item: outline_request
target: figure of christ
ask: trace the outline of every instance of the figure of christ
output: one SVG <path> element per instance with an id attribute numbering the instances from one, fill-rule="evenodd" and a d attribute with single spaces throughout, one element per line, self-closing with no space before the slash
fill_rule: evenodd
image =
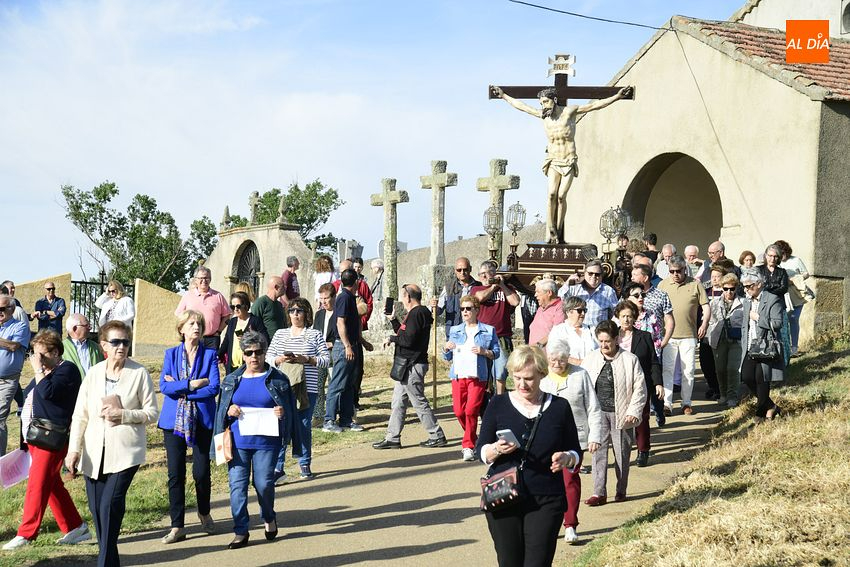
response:
<path id="1" fill-rule="evenodd" d="M 492 86 L 493 94 L 509 103 L 513 107 L 543 120 L 544 129 L 548 140 L 547 147 L 547 156 L 543 164 L 543 171 L 548 180 L 547 221 L 548 243 L 565 243 L 564 224 L 566 209 L 566 198 L 573 179 L 578 176 L 577 154 L 575 144 L 576 118 L 581 114 L 601 109 L 622 98 L 628 97 L 632 87 L 625 87 L 613 96 L 583 105 L 557 105 L 555 88 L 544 89 L 538 95 L 541 108 L 536 109 L 504 93 L 500 87 Z"/>

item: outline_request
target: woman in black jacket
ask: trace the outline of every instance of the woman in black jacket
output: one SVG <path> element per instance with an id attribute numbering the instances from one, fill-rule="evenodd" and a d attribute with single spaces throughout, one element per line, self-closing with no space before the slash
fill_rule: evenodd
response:
<path id="1" fill-rule="evenodd" d="M 517 347 L 508 358 L 507 367 L 514 380 L 515 390 L 495 397 L 489 403 L 485 413 L 475 451 L 490 468 L 490 474 L 502 472 L 525 461 L 524 469 L 518 477 L 523 500 L 507 510 L 486 512 L 488 527 L 493 540 L 500 567 L 517 566 L 551 566 L 556 548 L 558 534 L 567 505 L 563 473 L 564 469 L 576 469 L 581 448 L 570 404 L 564 399 L 540 391 L 540 381 L 548 372 L 547 358 L 541 348 L 525 345 Z M 498 437 L 496 432 L 510 429 L 522 447 Z M 536 418 L 540 421 L 533 438 L 529 440 Z"/>
<path id="2" fill-rule="evenodd" d="M 635 304 L 627 300 L 623 300 L 615 306 L 615 314 L 620 326 L 618 340 L 620 347 L 629 351 L 638 358 L 645 378 L 647 391 L 647 400 L 643 410 L 641 422 L 636 429 L 636 441 L 638 449 L 636 465 L 640 467 L 647 466 L 651 447 L 650 436 L 649 416 L 650 404 L 654 407 L 657 415 L 664 410 L 663 405 L 664 392 L 661 369 L 651 333 L 635 328 L 634 323 L 638 315 L 638 310 Z"/>
<path id="3" fill-rule="evenodd" d="M 61 544 L 73 544 L 92 539 L 87 524 L 83 521 L 60 476 L 61 467 L 68 450 L 67 437 L 61 449 L 50 449 L 30 444 L 24 447 L 30 452 L 31 463 L 24 504 L 22 521 L 15 537 L 2 547 L 5 551 L 25 546 L 36 538 L 48 504 L 59 527 L 65 535 L 57 541 Z M 24 392 L 25 400 L 21 417 L 22 434 L 25 439 L 27 430 L 34 419 L 48 420 L 52 425 L 69 428 L 77 396 L 81 383 L 80 372 L 76 365 L 61 358 L 64 351 L 61 337 L 53 331 L 40 331 L 31 342 L 33 350 L 30 361 L 34 371 L 34 378 Z"/>
<path id="4" fill-rule="evenodd" d="M 231 310 L 234 315 L 227 324 L 218 353 L 219 360 L 225 367 L 225 376 L 243 365 L 242 351 L 239 345 L 239 338 L 247 331 L 255 331 L 260 333 L 266 338 L 267 344 L 270 340 L 266 327 L 261 318 L 249 312 L 251 303 L 246 293 L 242 292 L 233 292 L 230 298 L 230 304 Z"/>

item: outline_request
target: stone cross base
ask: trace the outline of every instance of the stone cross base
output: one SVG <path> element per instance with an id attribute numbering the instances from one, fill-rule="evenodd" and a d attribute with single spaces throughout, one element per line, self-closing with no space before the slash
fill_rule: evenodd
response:
<path id="1" fill-rule="evenodd" d="M 393 351 L 392 347 L 386 350 L 383 349 L 383 344 L 388 337 L 393 334 L 392 326 L 384 314 L 384 309 L 383 301 L 374 304 L 373 311 L 368 322 L 368 330 L 364 331 L 364 338 L 372 343 L 375 348 L 373 352 L 364 352 L 364 356 L 387 355 L 391 355 Z M 398 316 L 402 306 L 397 301 L 394 305 L 394 313 Z"/>
<path id="2" fill-rule="evenodd" d="M 422 265 L 417 270 L 417 282 L 422 290 L 423 295 L 422 304 L 428 306 L 432 297 L 438 297 L 442 291 L 446 282 L 452 281 L 449 279 L 454 277 L 454 267 L 447 265 Z"/>

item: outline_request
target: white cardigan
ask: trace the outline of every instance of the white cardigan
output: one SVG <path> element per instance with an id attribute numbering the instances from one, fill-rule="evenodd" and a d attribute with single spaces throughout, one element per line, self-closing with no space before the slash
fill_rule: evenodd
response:
<path id="1" fill-rule="evenodd" d="M 635 355 L 620 348 L 611 363 L 614 377 L 616 428 L 621 429 L 627 429 L 635 426 L 640 423 L 643 409 L 646 402 L 647 393 L 644 376 L 639 360 Z M 594 388 L 605 361 L 602 351 L 598 349 L 589 353 L 583 361 L 582 365 L 587 371 L 593 384 Z M 635 417 L 638 421 L 634 425 L 626 426 L 624 421 L 627 416 Z"/>
<path id="2" fill-rule="evenodd" d="M 105 293 L 96 299 L 95 306 L 100 309 L 99 326 L 103 326 L 109 320 L 117 320 L 126 324 L 132 328 L 134 317 L 135 319 L 135 306 L 132 298 L 128 296 L 123 296 L 117 300 L 110 297 Z M 112 310 L 111 317 L 107 320 L 108 313 Z"/>
<path id="3" fill-rule="evenodd" d="M 114 393 L 118 395 L 124 408 L 122 423 L 109 427 L 101 416 L 102 400 L 106 394 L 106 361 L 102 361 L 89 369 L 79 391 L 72 419 L 68 453 L 80 453 L 79 471 L 89 478 L 97 480 L 103 459 L 103 474 L 109 474 L 122 471 L 145 462 L 146 442 L 146 424 L 156 422 L 159 413 L 152 378 L 142 365 L 128 359 L 120 374 Z"/>
<path id="4" fill-rule="evenodd" d="M 582 367 L 573 365 L 566 381 L 559 388 L 553 379 L 547 376 L 541 380 L 540 389 L 545 392 L 564 398 L 569 402 L 576 426 L 581 448 L 585 451 L 590 443 L 596 443 L 601 444 L 601 424 L 602 416 L 600 406 L 595 392 L 593 383 L 588 374 Z"/>

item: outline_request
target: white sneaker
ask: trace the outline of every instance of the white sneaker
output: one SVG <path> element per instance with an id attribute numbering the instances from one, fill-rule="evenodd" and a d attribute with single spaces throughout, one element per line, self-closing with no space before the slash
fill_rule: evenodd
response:
<path id="1" fill-rule="evenodd" d="M 464 448 L 462 449 L 463 461 L 465 461 L 470 462 L 475 460 L 474 452 L 472 448 Z"/>
<path id="2" fill-rule="evenodd" d="M 573 544 L 578 541 L 578 537 L 576 531 L 574 527 L 567 527 L 565 530 L 564 537 L 565 541 L 569 544 Z"/>
<path id="3" fill-rule="evenodd" d="M 13 539 L 6 543 L 2 548 L 4 550 L 14 550 L 26 546 L 30 544 L 29 540 L 21 536 L 16 535 Z"/>
<path id="4" fill-rule="evenodd" d="M 335 423 L 331 421 L 327 421 L 324 425 L 322 429 L 324 432 L 337 433 L 341 433 L 343 430 Z"/>
<path id="5" fill-rule="evenodd" d="M 75 544 L 90 540 L 92 537 L 86 522 L 83 522 L 80 526 L 70 531 L 56 541 L 59 544 Z"/>

